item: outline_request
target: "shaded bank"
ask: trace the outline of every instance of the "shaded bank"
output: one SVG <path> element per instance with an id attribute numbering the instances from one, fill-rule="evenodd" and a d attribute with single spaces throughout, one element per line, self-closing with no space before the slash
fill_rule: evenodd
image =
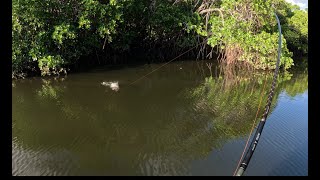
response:
<path id="1" fill-rule="evenodd" d="M 308 34 L 307 26 L 308 22 L 308 11 L 301 10 L 284 0 L 268 1 L 253 0 L 227 1 L 195 0 L 179 1 L 167 0 L 163 1 L 153 0 L 128 0 L 124 1 L 116 0 L 107 1 L 103 0 L 50 0 L 46 1 L 36 0 L 13 0 L 12 5 L 12 75 L 18 77 L 23 74 L 50 75 L 59 75 L 85 67 L 117 64 L 138 63 L 151 63 L 156 59 L 161 62 L 167 61 L 200 43 L 204 42 L 202 46 L 188 53 L 184 58 L 194 59 L 195 58 L 216 60 L 215 53 L 219 54 L 219 60 L 228 64 L 240 64 L 258 69 L 274 69 L 277 41 L 277 30 L 275 26 L 276 22 L 272 15 L 272 5 L 278 11 L 283 31 L 283 50 L 281 65 L 285 70 L 293 65 L 292 54 L 307 54 Z"/>

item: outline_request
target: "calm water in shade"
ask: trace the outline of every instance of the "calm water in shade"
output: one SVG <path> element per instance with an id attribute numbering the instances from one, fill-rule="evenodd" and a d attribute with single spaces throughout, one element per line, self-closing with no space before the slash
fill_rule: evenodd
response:
<path id="1" fill-rule="evenodd" d="M 262 96 L 259 118 L 264 108 L 271 83 L 272 73 L 251 72 L 246 74 L 220 70 L 218 66 L 213 66 L 210 73 L 204 61 L 188 61 L 184 62 L 175 62 L 165 66 L 133 84 L 129 84 L 162 65 L 157 64 L 109 69 L 102 68 L 83 73 L 71 74 L 66 77 L 54 78 L 32 78 L 12 81 L 12 175 L 219 175 L 232 176 L 244 147 L 257 111 Z M 280 74 L 271 110 L 257 148 L 244 175 L 280 176 L 289 175 L 308 175 L 308 76 L 307 71 L 296 70 Z M 120 90 L 116 92 L 107 87 L 101 85 L 101 81 L 119 81 Z M 267 82 L 265 90 L 263 82 Z M 209 78 L 212 73 L 213 78 Z"/>

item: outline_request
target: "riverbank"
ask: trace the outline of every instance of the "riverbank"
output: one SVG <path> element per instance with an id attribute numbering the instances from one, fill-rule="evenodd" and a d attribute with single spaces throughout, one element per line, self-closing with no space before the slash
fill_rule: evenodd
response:
<path id="1" fill-rule="evenodd" d="M 93 65 L 112 64 L 125 64 L 127 60 L 137 62 L 158 59 L 164 62 L 183 53 L 189 49 L 199 45 L 194 51 L 190 51 L 184 58 L 215 59 L 212 55 L 219 54 L 219 61 L 228 64 L 237 64 L 242 63 L 257 69 L 274 69 L 278 43 L 278 30 L 274 13 L 279 14 L 283 37 L 282 46 L 281 67 L 288 69 L 294 64 L 292 58 L 294 53 L 307 54 L 308 50 L 308 11 L 299 9 L 295 6 L 283 0 L 274 2 L 268 1 L 214 1 L 206 3 L 210 1 L 143 1 L 139 0 L 123 1 L 114 0 L 109 2 L 93 0 L 89 1 L 71 1 L 51 0 L 45 3 L 39 0 L 32 1 L 22 0 L 13 0 L 12 5 L 12 65 L 13 77 L 23 77 L 31 71 L 35 71 L 36 74 L 47 75 L 76 71 L 81 66 L 89 67 Z M 231 9 L 227 13 L 225 9 Z"/>

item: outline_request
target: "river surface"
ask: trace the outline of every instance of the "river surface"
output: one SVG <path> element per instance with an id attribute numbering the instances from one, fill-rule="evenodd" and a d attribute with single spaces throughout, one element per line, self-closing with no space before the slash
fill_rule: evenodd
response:
<path id="1" fill-rule="evenodd" d="M 198 176 L 215 175 L 232 176 L 239 160 L 258 110 L 257 123 L 263 112 L 273 73 L 252 72 L 244 73 L 222 70 L 214 64 L 210 71 L 205 61 L 185 61 L 183 62 L 174 62 L 162 67 L 162 64 L 150 64 L 133 67 L 101 68 L 86 72 L 70 74 L 66 77 L 50 78 L 38 77 L 12 81 L 12 175 L 141 175 L 146 176 L 187 175 Z M 288 72 L 280 72 L 271 109 L 257 148 L 244 175 L 249 176 L 257 175 L 268 176 L 308 176 L 308 70 L 292 70 Z M 120 89 L 116 91 L 100 84 L 104 81 L 118 81 Z M 139 78 L 160 67 L 161 68 L 143 78 Z"/>

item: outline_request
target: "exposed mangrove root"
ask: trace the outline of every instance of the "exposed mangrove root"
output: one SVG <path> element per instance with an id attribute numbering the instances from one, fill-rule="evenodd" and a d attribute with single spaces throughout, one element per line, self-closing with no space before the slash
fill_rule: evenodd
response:
<path id="1" fill-rule="evenodd" d="M 251 64 L 246 61 L 241 61 L 240 59 L 244 52 L 242 48 L 238 45 L 226 45 L 225 49 L 219 51 L 218 61 L 223 65 L 229 67 L 229 66 L 232 67 L 232 66 L 244 68 L 249 70 L 253 70 L 254 68 L 253 64 Z"/>

